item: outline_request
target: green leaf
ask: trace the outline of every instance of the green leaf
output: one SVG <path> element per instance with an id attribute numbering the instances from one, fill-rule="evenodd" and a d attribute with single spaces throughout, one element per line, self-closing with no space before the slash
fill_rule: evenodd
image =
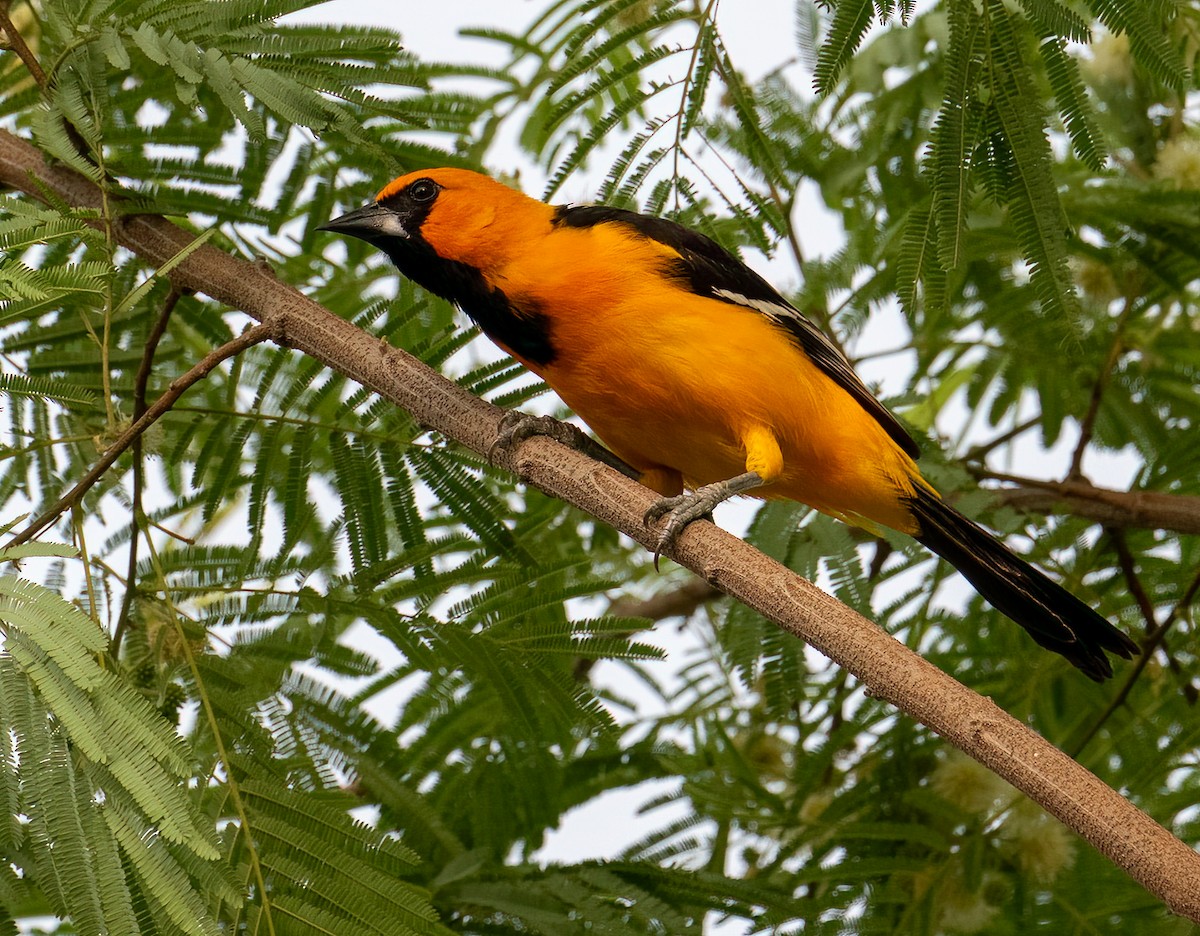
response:
<path id="1" fill-rule="evenodd" d="M 1063 320 L 1068 336 L 1079 320 L 1080 310 L 1066 260 L 1067 225 L 1053 174 L 1051 153 L 1042 115 L 1033 103 L 1037 95 L 1021 54 L 1012 16 L 999 0 L 988 0 L 989 20 L 992 26 L 989 53 L 990 86 L 1002 144 L 995 157 L 1013 160 L 1004 197 L 1029 270 L 1030 279 L 1045 314 Z"/>
<path id="2" fill-rule="evenodd" d="M 859 47 L 871 25 L 875 4 L 874 0 L 835 0 L 834 15 L 824 42 L 819 51 L 814 72 L 814 89 L 821 94 L 829 93 L 842 70 Z"/>

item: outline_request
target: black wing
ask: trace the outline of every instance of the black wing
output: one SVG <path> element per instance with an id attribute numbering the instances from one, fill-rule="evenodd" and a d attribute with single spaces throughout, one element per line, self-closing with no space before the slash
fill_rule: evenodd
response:
<path id="1" fill-rule="evenodd" d="M 625 224 L 641 234 L 673 249 L 680 255 L 679 274 L 696 294 L 752 309 L 786 331 L 816 365 L 856 400 L 910 457 L 917 458 L 920 449 L 901 424 L 868 390 L 839 349 L 807 318 L 784 299 L 770 284 L 708 237 L 674 222 L 626 210 L 601 206 L 561 206 L 557 210 L 554 222 L 570 227 L 586 227 L 609 222 Z"/>

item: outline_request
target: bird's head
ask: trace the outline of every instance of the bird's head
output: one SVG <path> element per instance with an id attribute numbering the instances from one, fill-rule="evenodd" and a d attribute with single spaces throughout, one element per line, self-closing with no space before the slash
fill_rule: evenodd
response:
<path id="1" fill-rule="evenodd" d="M 460 169 L 443 168 L 414 171 L 394 180 L 381 190 L 372 203 L 327 222 L 317 229 L 358 237 L 384 251 L 407 277 L 427 286 L 426 267 L 439 261 L 468 265 L 484 273 L 502 263 L 521 235 L 520 227 L 530 223 L 549 224 L 553 209 L 480 173 Z"/>

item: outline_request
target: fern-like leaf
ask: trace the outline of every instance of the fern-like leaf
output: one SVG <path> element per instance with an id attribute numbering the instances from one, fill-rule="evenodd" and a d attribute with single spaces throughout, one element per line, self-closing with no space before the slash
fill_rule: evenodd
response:
<path id="1" fill-rule="evenodd" d="M 814 76 L 814 87 L 818 93 L 824 94 L 829 92 L 854 53 L 858 49 L 871 26 L 875 5 L 874 0 L 835 0 L 834 14 L 824 41 L 818 53 Z"/>
<path id="2" fill-rule="evenodd" d="M 1066 224 L 1053 174 L 1051 152 L 1045 129 L 1044 116 L 1032 103 L 1038 99 L 1021 53 L 1013 16 L 999 0 L 987 0 L 990 26 L 990 87 L 994 96 L 993 106 L 1013 165 L 1004 197 L 1029 270 L 1030 279 L 1046 313 L 1062 319 L 1070 330 L 1078 323 L 1078 302 L 1066 260 Z"/>
<path id="3" fill-rule="evenodd" d="M 1042 42 L 1039 49 L 1058 108 L 1077 157 L 1092 171 L 1099 173 L 1105 160 L 1103 139 L 1096 125 L 1093 111 L 1081 78 L 1077 60 L 1067 53 L 1063 39 L 1051 36 Z"/>
<path id="4" fill-rule="evenodd" d="M 1139 3 L 1130 3 L 1123 0 L 1088 0 L 1089 6 L 1109 30 L 1115 34 L 1128 34 L 1132 57 L 1166 87 L 1178 90 L 1182 87 L 1187 71 L 1176 48 L 1172 46 L 1164 26 L 1168 17 L 1172 15 L 1174 4 L 1150 0 Z"/>
<path id="5" fill-rule="evenodd" d="M 962 241 L 971 191 L 969 183 L 969 159 L 974 148 L 978 129 L 970 114 L 982 42 L 986 40 L 986 21 L 976 15 L 973 3 L 951 0 L 948 9 L 950 33 L 945 65 L 946 75 L 946 94 L 932 132 L 932 145 L 928 160 L 933 181 L 933 196 L 940 263 L 944 269 L 955 269 L 961 261 Z"/>

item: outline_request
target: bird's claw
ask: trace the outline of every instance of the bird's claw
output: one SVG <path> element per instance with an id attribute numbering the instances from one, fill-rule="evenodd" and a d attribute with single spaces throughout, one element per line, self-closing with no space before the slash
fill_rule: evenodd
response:
<path id="1" fill-rule="evenodd" d="M 660 554 L 669 547 L 673 547 L 684 529 L 693 522 L 702 518 L 712 519 L 712 513 L 716 506 L 733 496 L 761 486 L 764 482 L 762 476 L 752 470 L 730 479 L 707 484 L 691 492 L 676 496 L 662 498 L 650 507 L 643 516 L 643 523 L 647 528 L 665 516 L 666 521 L 660 531 L 654 553 L 654 566 L 657 571 Z"/>
<path id="2" fill-rule="evenodd" d="M 665 517 L 666 519 L 658 533 L 653 555 L 653 566 L 657 572 L 662 551 L 674 547 L 679 537 L 687 526 L 699 519 L 712 519 L 712 512 L 715 505 L 705 491 L 696 491 L 689 494 L 661 498 L 646 511 L 643 517 L 643 524 L 649 528 Z"/>
<path id="3" fill-rule="evenodd" d="M 488 461 L 494 463 L 496 454 L 500 451 L 511 452 L 516 445 L 534 436 L 543 436 L 582 453 L 615 469 L 630 478 L 638 480 L 642 474 L 575 426 L 547 415 L 535 416 L 510 410 L 502 418 L 498 426 L 497 435 L 488 452 Z"/>
<path id="4" fill-rule="evenodd" d="M 536 436 L 548 437 L 570 448 L 586 451 L 586 443 L 592 442 L 578 427 L 546 415 L 536 416 L 510 410 L 502 418 L 498 426 L 497 435 L 488 452 L 489 462 L 495 463 L 495 457 L 498 452 L 511 452 L 519 443 Z"/>

